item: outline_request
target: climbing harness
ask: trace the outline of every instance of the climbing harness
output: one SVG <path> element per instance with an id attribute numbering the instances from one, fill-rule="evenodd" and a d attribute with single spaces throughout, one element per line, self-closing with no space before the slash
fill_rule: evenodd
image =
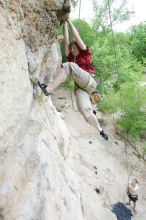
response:
<path id="1" fill-rule="evenodd" d="M 88 83 L 83 89 L 89 92 L 90 94 L 91 87 L 92 85 L 95 81 L 95 79 L 90 75 Z"/>

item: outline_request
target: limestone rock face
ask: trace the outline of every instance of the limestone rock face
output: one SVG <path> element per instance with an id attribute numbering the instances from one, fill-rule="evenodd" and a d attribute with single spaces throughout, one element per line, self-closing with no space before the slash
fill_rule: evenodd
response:
<path id="1" fill-rule="evenodd" d="M 24 220 L 75 219 L 75 215 L 82 219 L 82 215 L 81 208 L 79 204 L 80 200 L 74 175 L 65 161 L 70 148 L 70 137 L 66 127 L 63 121 L 53 105 L 51 99 L 44 96 L 37 87 L 36 83 L 38 79 L 48 81 L 57 71 L 61 63 L 61 56 L 59 46 L 56 40 L 56 30 L 65 15 L 64 9 L 69 6 L 69 2 L 61 0 L 50 0 L 46 1 L 42 0 L 6 1 L 0 1 L 0 95 L 0 186 L 0 220 Z M 74 210 L 75 205 L 79 206 Z"/>

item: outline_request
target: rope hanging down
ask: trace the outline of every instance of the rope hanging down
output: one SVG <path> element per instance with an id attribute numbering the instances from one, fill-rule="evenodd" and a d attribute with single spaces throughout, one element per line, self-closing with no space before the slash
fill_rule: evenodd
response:
<path id="1" fill-rule="evenodd" d="M 80 0 L 79 3 L 79 8 L 78 21 L 78 26 L 77 28 L 79 33 L 80 29 L 80 23 L 81 15 L 81 11 L 82 1 Z"/>
<path id="2" fill-rule="evenodd" d="M 111 11 L 110 0 L 108 0 L 108 10 L 110 22 L 110 24 L 112 35 L 113 46 L 115 61 L 115 69 L 117 73 L 118 79 L 119 82 L 120 80 L 120 74 L 118 66 L 117 55 L 115 41 L 113 28 L 112 21 Z M 126 161 L 127 177 L 129 183 L 129 170 L 128 159 L 127 144 L 126 138 L 124 134 L 125 153 L 126 155 Z M 122 96 L 120 88 L 119 87 L 120 98 L 121 112 L 122 110 L 122 117 L 124 117 L 124 112 L 123 105 Z M 117 85 L 119 86 L 119 84 Z"/>
<path id="3" fill-rule="evenodd" d="M 79 2 L 79 19 L 80 21 L 81 13 L 81 2 L 82 4 L 81 0 Z"/>

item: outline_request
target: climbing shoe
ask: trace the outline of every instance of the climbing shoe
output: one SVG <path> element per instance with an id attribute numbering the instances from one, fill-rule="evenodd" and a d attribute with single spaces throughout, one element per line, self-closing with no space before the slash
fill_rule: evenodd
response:
<path id="1" fill-rule="evenodd" d="M 48 93 L 46 89 L 47 87 L 48 86 L 42 83 L 41 84 L 39 80 L 38 83 L 39 86 L 46 96 L 48 96 L 52 93 Z"/>
<path id="2" fill-rule="evenodd" d="M 101 136 L 106 140 L 108 140 L 108 136 L 103 129 L 100 133 Z"/>

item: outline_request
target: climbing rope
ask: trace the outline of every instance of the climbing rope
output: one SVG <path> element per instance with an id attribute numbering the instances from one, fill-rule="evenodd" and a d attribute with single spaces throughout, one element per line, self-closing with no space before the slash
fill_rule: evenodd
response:
<path id="1" fill-rule="evenodd" d="M 79 3 L 79 9 L 78 22 L 79 20 L 78 25 L 78 31 L 80 31 L 80 25 L 81 15 L 81 11 L 82 1 L 80 0 Z"/>
<path id="2" fill-rule="evenodd" d="M 120 74 L 118 66 L 117 55 L 115 41 L 113 28 L 112 21 L 111 11 L 110 0 L 108 0 L 108 10 L 110 22 L 110 26 L 112 35 L 112 40 L 114 53 L 115 61 L 115 68 L 118 78 L 118 83 L 120 80 Z M 124 143 L 125 147 L 126 161 L 126 162 L 127 178 L 129 184 L 129 169 L 128 158 L 128 154 L 127 143 L 125 135 L 124 136 Z M 122 117 L 124 117 L 124 113 L 123 104 L 122 96 L 120 88 L 119 87 L 120 100 L 121 109 L 122 113 Z M 117 85 L 119 86 L 119 84 Z"/>
<path id="3" fill-rule="evenodd" d="M 79 19 L 78 17 L 79 21 L 81 17 L 81 5 L 82 1 L 80 0 L 79 3 Z"/>

